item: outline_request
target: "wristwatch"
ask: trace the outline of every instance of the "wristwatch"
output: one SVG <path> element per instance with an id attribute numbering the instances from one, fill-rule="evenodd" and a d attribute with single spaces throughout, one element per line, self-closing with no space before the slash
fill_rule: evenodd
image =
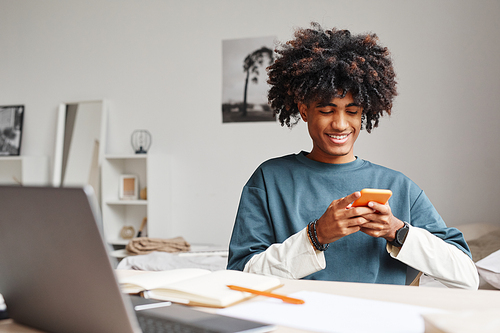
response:
<path id="1" fill-rule="evenodd" d="M 406 237 L 409 230 L 409 223 L 408 223 L 404 221 L 403 220 L 404 226 L 396 231 L 395 239 L 391 242 L 389 243 L 392 244 L 394 246 L 398 247 L 402 247 Z"/>

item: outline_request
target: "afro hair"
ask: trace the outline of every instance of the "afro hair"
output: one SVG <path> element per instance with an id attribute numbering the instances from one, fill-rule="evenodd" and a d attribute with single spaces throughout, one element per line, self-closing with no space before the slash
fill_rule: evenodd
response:
<path id="1" fill-rule="evenodd" d="M 268 67 L 268 82 L 270 86 L 268 97 L 270 106 L 279 117 L 281 125 L 291 127 L 299 121 L 300 117 L 297 103 L 309 104 L 314 101 L 328 102 L 335 97 L 344 97 L 348 92 L 352 94 L 354 101 L 363 107 L 363 126 L 369 132 L 378 125 L 379 119 L 384 113 L 391 114 L 393 98 L 397 95 L 395 75 L 391 58 L 388 49 L 378 44 L 378 37 L 374 34 L 353 35 L 347 30 L 323 30 L 319 24 L 313 22 L 310 29 L 299 29 L 294 33 L 295 38 L 278 46 L 275 50 L 277 57 L 273 64 Z"/>

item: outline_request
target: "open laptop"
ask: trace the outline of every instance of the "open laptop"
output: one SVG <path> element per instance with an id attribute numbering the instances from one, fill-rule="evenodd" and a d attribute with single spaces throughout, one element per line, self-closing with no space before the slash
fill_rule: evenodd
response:
<path id="1" fill-rule="evenodd" d="M 75 188 L 0 186 L 0 293 L 4 297 L 9 316 L 17 322 L 44 331 L 57 333 L 78 332 L 134 333 L 147 331 L 140 322 L 160 321 L 162 325 L 179 326 L 202 332 L 264 332 L 272 330 L 272 326 L 200 311 L 181 305 L 176 305 L 134 312 L 129 297 L 121 293 L 105 243 L 99 229 L 101 222 L 91 187 Z M 174 332 L 173 328 L 165 330 Z M 160 331 L 153 328 L 152 332 Z"/>

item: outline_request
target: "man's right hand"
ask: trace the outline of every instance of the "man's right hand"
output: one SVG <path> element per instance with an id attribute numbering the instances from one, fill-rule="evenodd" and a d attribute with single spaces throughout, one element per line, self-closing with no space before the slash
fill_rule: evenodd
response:
<path id="1" fill-rule="evenodd" d="M 361 192 L 355 192 L 345 197 L 334 201 L 333 201 L 323 215 L 318 220 L 316 223 L 316 228 L 318 241 L 322 244 L 332 243 L 343 237 L 356 232 L 360 230 L 363 224 L 370 221 L 361 216 L 375 211 L 368 207 L 350 207 L 351 203 L 361 196 Z"/>

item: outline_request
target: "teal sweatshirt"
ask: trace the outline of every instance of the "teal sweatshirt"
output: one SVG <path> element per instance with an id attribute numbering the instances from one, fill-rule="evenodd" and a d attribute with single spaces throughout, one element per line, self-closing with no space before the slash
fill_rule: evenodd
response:
<path id="1" fill-rule="evenodd" d="M 270 245 L 283 242 L 292 235 L 304 229 L 310 221 L 320 218 L 332 202 L 364 188 L 390 189 L 394 193 L 388 202 L 394 216 L 417 227 L 425 229 L 446 242 L 455 246 L 470 256 L 470 252 L 461 232 L 455 228 L 448 228 L 423 191 L 412 181 L 401 173 L 358 158 L 354 162 L 343 164 L 332 164 L 317 162 L 306 158 L 307 153 L 303 152 L 269 160 L 258 167 L 243 189 L 229 247 L 228 269 L 243 270 L 245 265 L 251 257 L 266 250 Z M 325 252 L 326 268 L 310 275 L 306 279 L 394 284 L 405 284 L 407 268 L 405 264 L 391 257 L 386 248 L 386 239 L 370 237 L 360 231 L 333 242 Z"/>

